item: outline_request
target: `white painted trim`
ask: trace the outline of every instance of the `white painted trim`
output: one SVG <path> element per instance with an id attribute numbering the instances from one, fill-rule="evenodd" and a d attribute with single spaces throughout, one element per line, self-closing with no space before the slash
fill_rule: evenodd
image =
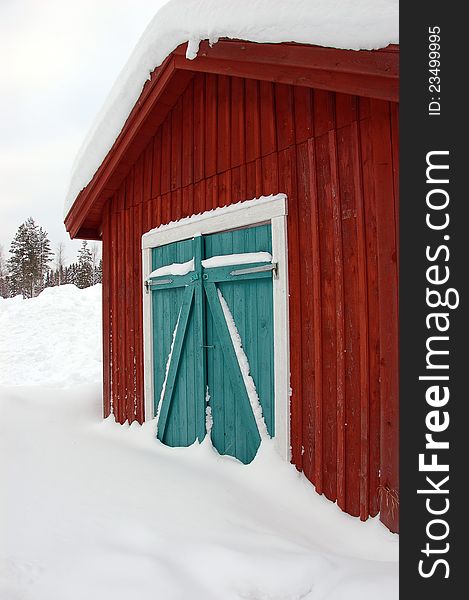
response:
<path id="1" fill-rule="evenodd" d="M 289 328 L 288 262 L 287 223 L 286 214 L 271 219 L 272 237 L 272 246 L 273 262 L 277 262 L 277 276 L 273 280 L 274 345 L 275 434 L 274 442 L 278 452 L 286 460 L 290 461 L 291 457 L 290 428 L 290 353 Z"/>
<path id="2" fill-rule="evenodd" d="M 153 337 L 150 333 L 153 331 L 152 314 L 152 297 L 151 293 L 146 293 L 145 286 L 143 289 L 143 333 L 144 355 L 144 371 L 143 375 L 144 381 L 144 395 L 145 417 L 146 422 L 154 417 L 154 381 L 153 358 Z M 143 282 L 147 279 L 152 270 L 152 263 L 151 248 L 142 249 Z"/>
<path id="3" fill-rule="evenodd" d="M 278 195 L 241 202 L 225 207 L 219 208 L 176 221 L 152 230 L 142 236 L 142 249 L 151 248 L 207 234 L 238 228 L 268 221 L 273 218 L 287 214 L 286 207 L 286 197 L 283 193 Z"/>
<path id="4" fill-rule="evenodd" d="M 273 280 L 274 344 L 275 448 L 285 460 L 290 460 L 290 358 L 289 335 L 288 268 L 287 224 L 287 201 L 284 193 L 254 201 L 241 202 L 223 209 L 217 209 L 162 226 L 147 233 L 142 236 L 143 282 L 146 281 L 151 271 L 151 249 L 166 244 L 208 234 L 269 222 L 272 229 L 272 245 L 273 261 L 278 264 L 277 275 Z M 150 421 L 154 416 L 152 325 L 151 296 L 143 288 L 144 350 L 144 371 L 145 419 Z"/>

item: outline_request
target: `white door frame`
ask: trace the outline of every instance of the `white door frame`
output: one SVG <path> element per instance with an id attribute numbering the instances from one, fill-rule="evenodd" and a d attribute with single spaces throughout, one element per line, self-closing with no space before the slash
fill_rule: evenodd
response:
<path id="1" fill-rule="evenodd" d="M 205 235 L 270 222 L 272 235 L 272 248 L 273 262 L 277 263 L 277 272 L 273 280 L 274 355 L 275 448 L 284 459 L 289 461 L 291 456 L 290 433 L 290 367 L 288 281 L 287 212 L 287 197 L 283 194 L 246 201 L 216 209 L 161 226 L 146 233 L 142 237 L 143 282 L 145 283 L 152 270 L 152 248 L 192 238 L 198 235 Z M 145 421 L 154 418 L 153 359 L 153 335 L 151 302 L 152 294 L 147 292 L 144 284 L 143 291 L 144 386 L 145 410 Z"/>

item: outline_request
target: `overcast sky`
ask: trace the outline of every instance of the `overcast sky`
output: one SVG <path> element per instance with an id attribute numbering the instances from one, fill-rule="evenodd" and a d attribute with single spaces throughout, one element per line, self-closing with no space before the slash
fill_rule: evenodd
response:
<path id="1" fill-rule="evenodd" d="M 11 241 L 19 225 L 31 216 L 48 232 L 53 250 L 59 241 L 67 242 L 66 255 L 68 261 L 74 260 L 79 242 L 69 242 L 63 223 L 63 203 L 74 158 L 96 114 L 104 102 L 112 85 L 150 19 L 165 0 L 0 0 L 0 241 L 7 259 Z"/>

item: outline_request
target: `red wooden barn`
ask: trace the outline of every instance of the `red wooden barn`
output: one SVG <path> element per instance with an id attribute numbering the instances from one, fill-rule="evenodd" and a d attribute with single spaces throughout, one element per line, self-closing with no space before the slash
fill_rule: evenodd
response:
<path id="1" fill-rule="evenodd" d="M 71 237 L 103 241 L 104 416 L 113 413 L 119 423 L 158 417 L 158 437 L 170 445 L 187 445 L 204 436 L 208 427 L 217 450 L 250 462 L 261 438 L 260 421 L 277 441 L 278 450 L 313 482 L 317 492 L 336 502 L 341 509 L 364 520 L 377 514 L 392 532 L 398 529 L 398 47 L 393 45 L 377 51 L 350 51 L 292 43 L 272 44 L 223 39 L 212 46 L 203 41 L 195 60 L 186 59 L 186 45 L 178 46 L 152 74 L 114 144 L 88 184 L 77 196 L 64 221 Z M 255 400 L 262 407 L 263 418 L 256 414 Z M 243 356 L 249 364 L 250 376 L 242 365 Z M 207 418 L 207 406 L 211 407 L 211 423 Z"/>

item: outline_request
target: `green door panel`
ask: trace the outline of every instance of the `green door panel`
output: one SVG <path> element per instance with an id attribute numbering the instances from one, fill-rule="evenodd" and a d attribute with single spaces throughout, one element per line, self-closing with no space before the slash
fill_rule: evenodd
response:
<path id="1" fill-rule="evenodd" d="M 195 271 L 183 276 L 164 276 L 153 278 L 151 285 L 152 295 L 155 410 L 159 410 L 158 438 L 169 446 L 186 446 L 205 437 L 206 390 L 208 386 L 213 423 L 211 431 L 212 443 L 220 454 L 229 454 L 248 464 L 255 456 L 261 439 L 220 300 L 221 293 L 234 320 L 255 386 L 269 435 L 274 436 L 274 377 L 272 271 L 252 271 L 252 267 L 264 267 L 265 263 L 254 263 L 224 267 L 204 268 L 200 261 L 215 256 L 259 252 L 271 252 L 271 229 L 269 224 L 214 234 L 174 243 L 153 249 L 153 269 L 175 263 L 182 263 L 195 258 Z M 238 269 L 249 270 L 246 274 L 232 274 Z"/>
<path id="2" fill-rule="evenodd" d="M 166 444 L 172 446 L 187 446 L 193 444 L 200 433 L 199 439 L 203 439 L 205 432 L 200 431 L 201 412 L 205 409 L 202 402 L 196 402 L 197 398 L 194 394 L 196 383 L 196 358 L 200 351 L 194 325 L 194 301 L 192 296 L 186 323 L 182 311 L 184 298 L 193 288 L 184 286 L 172 288 L 168 286 L 152 292 L 153 340 L 153 352 L 155 403 L 155 415 L 159 411 L 160 418 L 164 416 L 163 421 L 164 427 L 158 429 L 158 437 Z M 192 239 L 152 249 L 152 269 L 170 264 L 187 262 L 194 256 Z M 170 399 L 161 403 L 161 391 L 166 378 L 167 363 L 173 341 L 173 336 L 179 318 L 180 326 L 185 325 L 183 342 L 179 357 L 176 352 L 176 343 L 173 349 L 173 357 L 178 359 L 176 375 Z M 175 363 L 171 362 L 166 383 L 170 383 L 171 368 Z M 183 329 L 178 327 L 180 334 Z"/>

